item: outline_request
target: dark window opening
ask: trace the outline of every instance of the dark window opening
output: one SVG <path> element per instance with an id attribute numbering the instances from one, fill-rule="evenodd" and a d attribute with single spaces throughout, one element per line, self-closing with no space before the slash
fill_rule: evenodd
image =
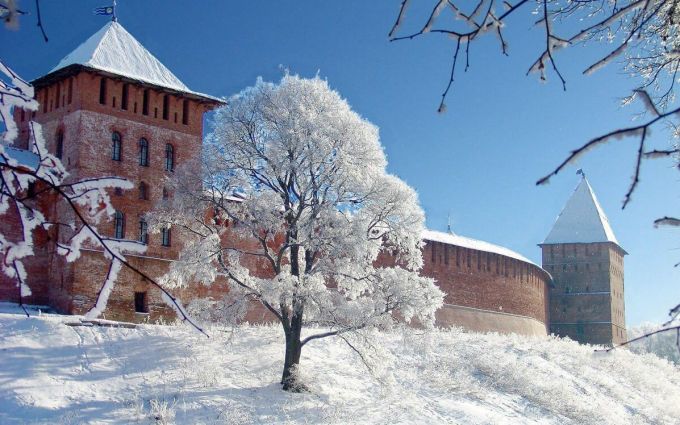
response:
<path id="1" fill-rule="evenodd" d="M 147 200 L 148 198 L 147 184 L 143 182 L 140 182 L 139 187 L 139 199 L 143 200 Z"/>
<path id="2" fill-rule="evenodd" d="M 584 325 L 582 324 L 577 324 L 576 331 L 577 335 L 579 336 L 583 336 L 585 331 L 584 329 Z"/>
<path id="3" fill-rule="evenodd" d="M 117 196 L 122 196 L 123 193 L 121 188 L 117 187 L 114 190 L 114 194 Z"/>
<path id="4" fill-rule="evenodd" d="M 143 97 L 142 114 L 144 115 L 148 115 L 149 113 L 149 89 L 145 89 L 143 93 Z"/>
<path id="5" fill-rule="evenodd" d="M 182 119 L 182 124 L 184 125 L 188 125 L 189 123 L 189 103 L 187 99 L 183 100 Z"/>
<path id="6" fill-rule="evenodd" d="M 139 164 L 142 166 L 148 166 L 149 164 L 149 150 L 148 143 L 146 139 L 143 138 L 139 140 Z"/>
<path id="7" fill-rule="evenodd" d="M 162 191 L 162 199 L 166 200 L 167 199 L 169 198 L 169 194 L 167 188 L 164 187 Z"/>
<path id="8" fill-rule="evenodd" d="M 165 167 L 166 171 L 173 171 L 174 169 L 174 149 L 172 145 L 170 144 L 166 144 L 165 155 Z"/>
<path id="9" fill-rule="evenodd" d="M 114 238 L 119 239 L 123 239 L 124 237 L 124 215 L 121 211 L 116 211 L 114 217 Z"/>
<path id="10" fill-rule="evenodd" d="M 47 87 L 44 91 L 44 98 L 42 112 L 45 113 L 47 112 L 48 100 L 48 94 L 49 90 Z"/>
<path id="11" fill-rule="evenodd" d="M 165 228 L 161 229 L 161 242 L 162 246 L 169 247 L 171 244 L 171 232 L 170 228 Z"/>
<path id="12" fill-rule="evenodd" d="M 121 109 L 126 110 L 128 109 L 128 104 L 129 88 L 129 84 L 125 83 L 122 88 L 121 103 Z"/>
<path id="13" fill-rule="evenodd" d="M 99 102 L 100 104 L 105 105 L 106 103 L 106 93 L 107 85 L 106 78 L 102 77 L 100 81 Z"/>
<path id="14" fill-rule="evenodd" d="M 169 97 L 166 93 L 163 98 L 163 107 L 162 114 L 163 120 L 168 120 L 169 118 Z"/>
<path id="15" fill-rule="evenodd" d="M 58 159 L 62 159 L 63 153 L 63 149 L 64 135 L 62 130 L 60 130 L 57 134 L 55 155 Z"/>
<path id="16" fill-rule="evenodd" d="M 147 294 L 146 292 L 135 292 L 134 296 L 135 310 L 136 313 L 148 313 Z"/>
<path id="17" fill-rule="evenodd" d="M 148 242 L 148 226 L 146 221 L 142 218 L 139 222 L 139 237 L 138 239 L 140 243 L 147 244 Z"/>
<path id="18" fill-rule="evenodd" d="M 35 197 L 36 194 L 35 189 L 35 182 L 29 182 L 27 188 L 27 196 L 28 198 L 32 198 Z"/>
<path id="19" fill-rule="evenodd" d="M 56 85 L 56 96 L 55 94 L 56 102 L 55 109 L 58 109 L 60 105 L 61 95 L 61 85 L 62 84 L 58 83 Z"/>
<path id="20" fill-rule="evenodd" d="M 68 91 L 67 98 L 68 104 L 70 104 L 72 103 L 73 85 L 73 78 L 70 78 L 68 84 Z"/>
<path id="21" fill-rule="evenodd" d="M 134 102 L 133 113 L 135 113 L 136 115 L 137 111 L 137 102 Z"/>
<path id="22" fill-rule="evenodd" d="M 116 99 L 115 95 L 112 99 L 112 107 L 115 108 L 116 106 Z"/>
<path id="23" fill-rule="evenodd" d="M 120 133 L 114 131 L 112 134 L 112 160 L 119 161 L 121 161 L 122 139 Z"/>
<path id="24" fill-rule="evenodd" d="M 176 111 L 174 114 L 174 123 L 177 123 L 178 115 Z"/>
<path id="25" fill-rule="evenodd" d="M 23 109 L 21 109 L 21 121 L 23 122 L 25 119 L 25 110 Z"/>
<path id="26" fill-rule="evenodd" d="M 158 118 L 158 109 L 156 106 L 154 109 L 154 118 Z"/>

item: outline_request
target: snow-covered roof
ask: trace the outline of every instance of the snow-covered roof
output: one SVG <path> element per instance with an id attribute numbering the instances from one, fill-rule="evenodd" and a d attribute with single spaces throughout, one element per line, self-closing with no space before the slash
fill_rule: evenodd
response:
<path id="1" fill-rule="evenodd" d="M 121 25 L 117 22 L 111 20 L 98 31 L 60 61 L 57 66 L 49 72 L 52 73 L 72 65 L 79 65 L 129 78 L 138 81 L 181 92 L 188 93 L 210 98 L 219 101 L 219 99 L 200 93 L 192 91 L 155 57 Z"/>
<path id="2" fill-rule="evenodd" d="M 518 253 L 507 248 L 503 247 L 487 242 L 469 238 L 450 233 L 446 233 L 432 230 L 425 230 L 422 236 L 424 240 L 438 242 L 486 252 L 494 253 L 519 260 L 536 266 L 540 268 L 540 266 Z"/>
<path id="3" fill-rule="evenodd" d="M 583 177 L 556 220 L 552 229 L 542 244 L 579 243 L 610 242 L 619 245 L 607 218 L 602 209 L 587 179 Z"/>

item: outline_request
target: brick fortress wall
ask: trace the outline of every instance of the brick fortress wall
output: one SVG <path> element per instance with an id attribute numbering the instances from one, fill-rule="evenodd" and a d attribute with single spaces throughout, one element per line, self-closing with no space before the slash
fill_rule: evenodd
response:
<path id="1" fill-rule="evenodd" d="M 173 196 L 164 187 L 164 181 L 173 174 L 166 169 L 166 144 L 172 144 L 175 167 L 200 153 L 203 127 L 203 113 L 215 106 L 216 102 L 207 103 L 125 81 L 85 71 L 36 82 L 36 97 L 42 106 L 35 112 L 16 110 L 14 116 L 21 130 L 15 146 L 28 148 L 28 123 L 31 119 L 41 124 L 49 152 L 56 153 L 57 139 L 63 137 L 63 161 L 72 181 L 88 177 L 119 176 L 131 180 L 135 189 L 110 193 L 113 207 L 124 214 L 124 239 L 139 240 L 140 220 L 163 196 Z M 54 240 L 64 241 L 71 235 L 55 226 L 48 232 L 38 231 L 35 256 L 26 261 L 34 294 L 23 302 L 49 305 L 62 312 L 80 314 L 92 308 L 109 264 L 98 249 L 88 250 L 74 263 L 66 263 L 61 256 L 53 255 Z M 108 317 L 128 320 L 148 318 L 153 319 L 172 313 L 160 299 L 160 291 L 151 290 L 150 285 L 126 269 L 120 275 L 107 312 Z M 181 238 L 171 234 L 170 246 L 161 246 L 161 235 L 148 235 L 148 249 L 144 256 L 131 256 L 131 263 L 142 268 L 153 279 L 164 274 L 170 261 L 176 258 L 182 247 Z M 70 222 L 74 214 L 63 204 L 51 199 L 48 213 L 54 221 Z M 17 302 L 19 293 L 15 283 L 3 276 L 0 280 L 0 298 Z M 148 314 L 134 314 L 134 292 L 147 292 Z M 122 145 L 120 160 L 112 160 L 112 132 L 121 134 Z M 149 166 L 140 165 L 139 141 L 143 138 L 149 143 Z M 2 231 L 11 234 L 17 228 L 18 218 L 9 214 L 0 224 Z M 114 222 L 110 221 L 97 227 L 104 236 L 114 236 Z M 145 196 L 140 195 L 140 183 L 145 185 Z M 209 293 L 207 287 L 200 295 Z"/>
<path id="2" fill-rule="evenodd" d="M 28 147 L 27 123 L 31 119 L 41 123 L 50 152 L 55 152 L 58 134 L 63 134 L 63 161 L 73 179 L 113 175 L 127 178 L 135 184 L 135 189 L 110 194 L 114 207 L 125 215 L 124 237 L 135 241 L 139 236 L 139 221 L 163 196 L 164 180 L 173 174 L 165 169 L 165 145 L 170 142 L 174 149 L 175 166 L 200 153 L 203 114 L 210 106 L 189 99 L 187 108 L 182 97 L 105 76 L 104 93 L 100 103 L 102 76 L 96 73 L 83 71 L 39 86 L 36 95 L 42 108 L 34 114 L 15 110 L 15 117 L 20 126 L 19 147 Z M 475 330 L 491 330 L 543 335 L 548 318 L 547 309 L 548 274 L 537 266 L 498 254 L 427 240 L 424 250 L 424 275 L 435 278 L 446 295 L 445 306 L 438 312 L 437 321 L 439 326 L 462 325 Z M 56 229 L 37 235 L 36 256 L 27 262 L 35 294 L 24 302 L 50 305 L 62 313 L 83 314 L 93 306 L 107 271 L 108 263 L 98 249 L 86 249 L 77 261 L 70 263 L 53 254 L 54 245 L 50 240 L 64 240 L 70 235 Z M 104 315 L 111 319 L 139 321 L 173 317 L 174 313 L 162 302 L 160 292 L 130 270 L 122 269 Z M 162 246 L 159 235 L 149 235 L 147 252 L 140 256 L 128 256 L 131 263 L 155 279 L 165 273 L 170 262 L 177 258 L 182 246 L 181 237 L 173 233 L 170 246 Z M 195 298 L 219 297 L 227 293 L 227 285 L 223 282 L 210 286 L 176 291 L 185 304 Z M 17 301 L 19 295 L 15 283 L 2 276 L 0 280 L 0 299 Z M 72 212 L 62 204 L 53 202 L 50 210 L 54 217 L 63 221 L 72 220 Z M 138 142 L 143 137 L 149 144 L 149 166 L 140 166 Z M 121 134 L 122 145 L 120 161 L 112 160 L 112 132 Z M 246 317 L 251 321 L 264 321 L 273 319 L 259 304 Z M 146 313 L 135 312 L 135 293 L 146 293 Z M 112 221 L 98 226 L 103 235 L 114 236 L 114 225 Z M 0 224 L 5 232 L 16 226 L 16 220 L 10 219 Z M 146 186 L 147 199 L 140 199 L 139 186 L 143 181 Z M 253 265 L 261 274 L 267 274 L 260 264 Z M 145 90 L 148 101 L 145 115 L 144 101 Z M 188 121 L 182 118 L 188 111 Z"/>
<path id="3" fill-rule="evenodd" d="M 627 340 L 625 324 L 623 262 L 624 251 L 613 243 L 573 243 L 542 245 L 543 266 L 552 275 L 554 280 L 550 298 L 551 333 L 568 337 L 581 342 L 593 344 L 618 344 Z"/>
<path id="4" fill-rule="evenodd" d="M 546 326 L 549 317 L 547 308 L 550 277 L 546 272 L 536 265 L 500 254 L 432 241 L 426 241 L 422 274 L 434 278 L 441 290 L 445 292 L 445 306 L 438 312 L 437 322 L 440 326 L 461 325 L 477 331 L 489 331 L 512 332 L 526 334 L 547 334 Z"/>

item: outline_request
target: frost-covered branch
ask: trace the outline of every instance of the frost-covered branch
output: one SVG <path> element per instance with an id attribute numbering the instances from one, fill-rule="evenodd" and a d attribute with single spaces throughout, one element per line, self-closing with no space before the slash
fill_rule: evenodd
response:
<path id="1" fill-rule="evenodd" d="M 658 122 L 673 116 L 680 112 L 680 107 L 664 113 L 659 113 L 654 106 L 649 95 L 645 92 L 641 92 L 645 94 L 640 97 L 655 116 L 646 122 L 639 125 L 612 131 L 604 135 L 595 138 L 589 141 L 580 147 L 572 151 L 568 157 L 554 170 L 549 174 L 538 180 L 536 184 L 541 185 L 549 183 L 550 178 L 556 175 L 567 166 L 575 162 L 584 154 L 594 148 L 615 140 L 620 140 L 629 137 L 639 137 L 639 142 L 636 157 L 636 163 L 633 178 L 625 197 L 622 205 L 622 209 L 626 207 L 630 201 L 631 197 L 639 182 L 641 164 L 643 159 L 650 159 L 672 155 L 676 150 L 661 151 L 657 150 L 646 152 L 644 150 L 645 141 L 652 127 Z"/>
<path id="2" fill-rule="evenodd" d="M 613 346 L 606 349 L 596 350 L 597 351 L 609 352 L 615 349 L 626 346 L 630 344 L 653 336 L 653 335 L 675 331 L 676 335 L 676 341 L 675 345 L 680 352 L 680 325 L 676 326 L 668 326 L 668 322 L 663 324 L 661 328 L 653 331 L 647 332 L 639 336 L 626 341 L 618 345 Z"/>
<path id="3" fill-rule="evenodd" d="M 226 280 L 231 291 L 224 305 L 234 305 L 234 296 L 261 303 L 281 324 L 287 341 L 282 381 L 284 389 L 298 390 L 294 375 L 303 345 L 320 338 L 352 334 L 364 329 L 389 328 L 400 318 L 431 326 L 443 295 L 431 279 L 419 276 L 418 271 L 422 265 L 421 238 L 424 217 L 413 190 L 396 177 L 385 173 L 386 160 L 375 127 L 350 109 L 348 104 L 320 78 L 306 79 L 286 74 L 278 84 L 261 82 L 235 96 L 216 114 L 215 129 L 206 141 L 200 164 L 190 164 L 174 173 L 174 198 L 160 206 L 150 218 L 154 232 L 165 226 L 185 226 L 195 231 L 163 282 L 171 286 L 186 286 L 198 282 L 205 284 Z M 302 330 L 308 326 L 324 327 L 324 331 L 302 337 Z M 393 258 L 398 266 L 377 266 L 381 257 Z M 227 308 L 230 323 L 234 314 L 243 314 L 243 308 Z"/>
<path id="4" fill-rule="evenodd" d="M 4 221 L 15 215 L 21 230 L 18 239 L 6 234 L 0 234 L 0 271 L 17 281 L 20 294 L 19 300 L 23 307 L 23 299 L 31 294 L 28 276 L 23 261 L 34 255 L 34 232 L 40 229 L 47 231 L 55 224 L 72 232 L 67 238 L 64 231 L 60 233 L 66 240 L 55 240 L 57 254 L 62 255 L 67 262 L 78 259 L 84 247 L 103 249 L 105 257 L 110 261 L 108 273 L 98 292 L 95 305 L 86 315 L 95 318 L 103 312 L 120 270 L 125 266 L 146 279 L 161 290 L 165 301 L 177 311 L 179 317 L 202 332 L 200 328 L 190 319 L 177 299 L 159 284 L 127 261 L 125 253 L 143 253 L 147 246 L 136 242 L 102 237 L 97 228 L 101 221 L 110 219 L 114 212 L 108 193 L 112 188 L 129 189 L 133 187 L 129 181 L 118 177 L 89 178 L 78 180 L 72 180 L 60 160 L 48 152 L 41 127 L 37 122 L 29 122 L 30 137 L 29 151 L 10 146 L 17 136 L 17 128 L 12 116 L 13 109 L 37 110 L 38 104 L 34 97 L 33 87 L 19 77 L 9 68 L 0 61 L 0 70 L 6 78 L 0 80 L 0 116 L 6 127 L 0 146 L 0 216 Z M 56 222 L 49 212 L 40 210 L 39 197 L 49 197 L 50 203 L 59 202 L 65 205 L 74 218 L 73 222 Z"/>

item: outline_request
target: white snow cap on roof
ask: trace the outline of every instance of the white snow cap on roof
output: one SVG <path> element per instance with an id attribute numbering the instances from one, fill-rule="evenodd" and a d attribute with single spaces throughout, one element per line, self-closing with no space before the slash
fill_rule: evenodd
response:
<path id="1" fill-rule="evenodd" d="M 567 202 L 564 208 L 556 220 L 552 229 L 542 244 L 579 243 L 610 242 L 619 245 L 607 218 L 602 209 L 590 185 L 584 176 Z"/>
<path id="2" fill-rule="evenodd" d="M 503 247 L 487 242 L 473 239 L 461 236 L 451 233 L 447 233 L 430 230 L 425 230 L 422 235 L 422 238 L 427 241 L 431 241 L 443 243 L 481 251 L 493 253 L 516 259 L 539 267 L 539 266 L 520 254 L 507 248 Z"/>
<path id="3" fill-rule="evenodd" d="M 136 80 L 179 91 L 194 93 L 185 85 L 128 32 L 117 22 L 112 21 L 108 23 L 60 61 L 58 65 L 49 72 L 53 72 L 73 64 L 77 64 L 123 76 Z"/>

